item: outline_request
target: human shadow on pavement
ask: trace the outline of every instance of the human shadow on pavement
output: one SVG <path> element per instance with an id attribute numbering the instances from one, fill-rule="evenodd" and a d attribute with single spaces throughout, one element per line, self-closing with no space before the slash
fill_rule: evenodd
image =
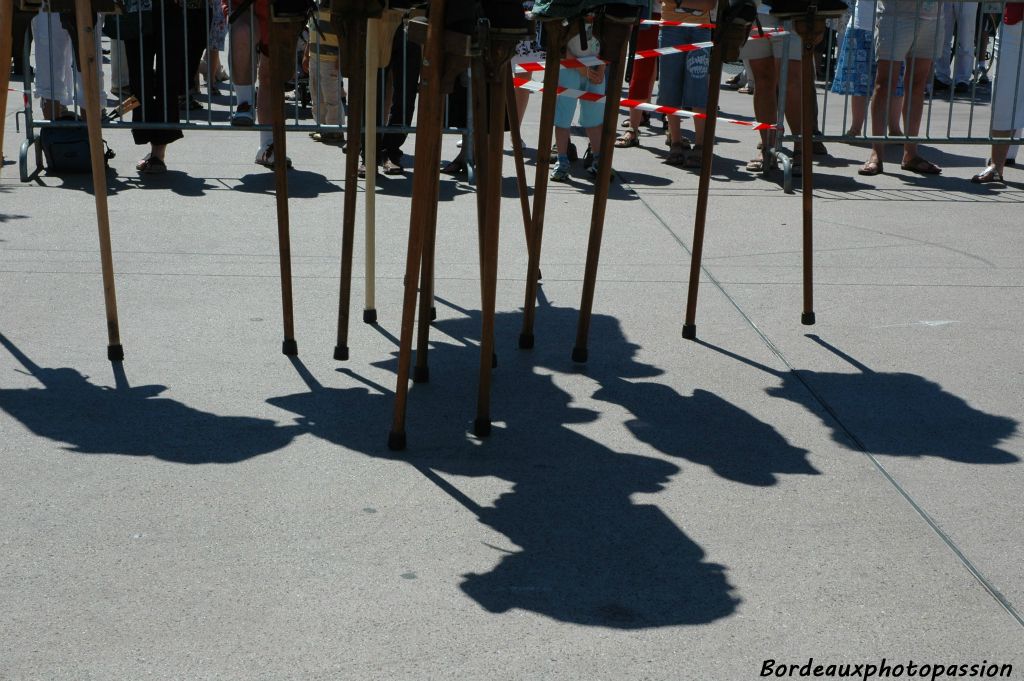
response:
<path id="1" fill-rule="evenodd" d="M 342 187 L 332 182 L 322 174 L 293 168 L 288 171 L 288 198 L 293 199 L 312 199 L 324 194 L 342 192 Z M 239 178 L 239 184 L 235 187 L 237 191 L 260 194 L 274 194 L 276 190 L 276 179 L 274 171 L 268 169 L 265 171 L 250 173 Z"/>
<path id="2" fill-rule="evenodd" d="M 300 430 L 294 426 L 279 426 L 273 421 L 250 417 L 222 416 L 195 409 L 175 400 L 157 397 L 167 388 L 157 385 L 130 387 L 121 363 L 113 363 L 116 388 L 96 385 L 75 369 L 39 367 L 4 335 L 0 334 L 0 344 L 43 386 L 38 388 L 0 389 L 0 409 L 16 419 L 37 436 L 64 443 L 69 451 L 85 454 L 115 454 L 152 457 L 174 463 L 195 464 L 213 463 L 224 464 L 235 463 L 284 448 Z"/>
<path id="3" fill-rule="evenodd" d="M 480 442 L 467 434 L 476 392 L 479 317 L 437 298 L 461 314 L 436 321 L 430 353 L 431 383 L 413 385 L 409 397 L 409 451 L 396 456 L 384 447 L 393 404 L 392 390 L 343 370 L 364 386 L 344 389 L 325 388 L 298 360 L 293 360 L 310 391 L 267 400 L 297 415 L 298 425 L 314 435 L 368 456 L 409 463 L 486 525 L 505 536 L 518 550 L 501 549 L 495 566 L 487 572 L 464 574 L 461 589 L 491 613 L 522 609 L 570 623 L 625 629 L 706 623 L 732 614 L 738 602 L 721 566 L 706 562 L 704 552 L 656 506 L 632 499 L 637 494 L 658 494 L 680 469 L 664 459 L 614 449 L 585 435 L 600 414 L 573 405 L 571 395 L 559 387 L 560 377 L 577 374 L 560 347 L 539 346 L 528 354 L 512 350 L 501 340 L 514 337 L 522 317 L 517 313 L 498 314 L 499 361 L 493 392 L 494 434 Z M 662 370 L 635 360 L 637 347 L 626 340 L 616 318 L 596 314 L 592 321 L 595 355 L 585 373 L 602 385 L 596 397 L 635 409 L 634 436 L 673 456 L 702 463 L 727 478 L 753 485 L 773 484 L 778 473 L 816 473 L 803 458 L 806 452 L 790 446 L 770 427 L 709 392 L 683 398 L 670 387 L 629 381 L 657 376 Z M 450 479 L 494 477 L 511 483 L 513 488 L 486 506 Z M 545 336 L 571 338 L 576 322 L 575 310 L 547 306 L 537 314 Z M 380 365 L 394 370 L 394 357 Z M 707 419 L 725 432 L 711 432 Z"/>
<path id="4" fill-rule="evenodd" d="M 869 453 L 909 457 L 937 457 L 961 463 L 978 464 L 1010 464 L 1020 461 L 1017 456 L 998 447 L 999 443 L 1015 434 L 1019 423 L 1012 418 L 985 413 L 973 407 L 960 397 L 945 390 L 938 384 L 915 374 L 899 372 L 876 372 L 815 335 L 809 333 L 808 337 L 858 370 L 854 373 L 777 370 L 703 341 L 696 341 L 702 346 L 778 377 L 782 385 L 765 391 L 770 395 L 801 405 L 820 418 L 825 426 L 831 429 L 833 441 L 846 447 L 853 445 Z"/>

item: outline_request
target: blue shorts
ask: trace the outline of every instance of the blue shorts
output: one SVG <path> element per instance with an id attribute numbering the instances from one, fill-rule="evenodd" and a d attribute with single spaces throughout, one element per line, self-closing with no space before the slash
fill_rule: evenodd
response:
<path id="1" fill-rule="evenodd" d="M 709 82 L 709 49 L 702 49 L 683 53 L 663 56 L 659 58 L 659 90 L 657 100 L 658 105 L 680 108 L 706 108 Z M 712 32 L 708 29 L 698 29 L 686 27 L 662 27 L 659 45 L 664 47 L 710 41 Z"/>
<path id="2" fill-rule="evenodd" d="M 584 128 L 601 126 L 603 122 L 604 103 L 585 101 L 566 96 L 558 96 L 556 103 L 554 126 L 560 128 L 570 128 L 578 102 L 579 106 L 579 125 Z M 605 82 L 607 78 L 607 69 L 605 81 L 597 84 L 590 82 L 588 78 L 572 68 L 561 68 L 559 74 L 559 85 L 566 88 L 604 95 L 605 91 Z"/>

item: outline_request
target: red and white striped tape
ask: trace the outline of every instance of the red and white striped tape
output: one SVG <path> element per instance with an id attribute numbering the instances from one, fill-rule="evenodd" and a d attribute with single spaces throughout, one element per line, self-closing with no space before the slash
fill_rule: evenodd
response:
<path id="1" fill-rule="evenodd" d="M 645 50 L 640 50 L 635 53 L 635 59 L 639 60 L 689 52 L 712 47 L 713 41 L 702 42 L 663 47 Z M 569 68 L 592 67 L 608 63 L 597 56 L 589 56 L 563 59 L 559 62 L 562 67 Z M 535 62 L 524 62 L 516 65 L 515 69 L 517 73 L 544 71 L 546 62 L 542 61 Z M 785 35 L 785 31 L 779 27 L 771 29 L 764 29 L 764 36 L 759 33 L 750 35 L 750 39 L 762 39 L 774 35 Z"/>
<path id="2" fill-rule="evenodd" d="M 701 113 L 679 108 L 657 105 L 630 99 L 620 99 L 620 107 L 627 109 L 634 109 L 686 118 L 707 119 L 707 114 Z M 559 86 L 556 91 L 557 95 L 589 102 L 600 103 L 605 101 L 605 95 L 572 89 Z M 717 120 L 723 123 L 750 128 L 754 130 L 767 130 L 775 128 L 775 125 L 761 122 L 732 119 L 719 116 Z M 544 92 L 542 83 L 525 78 L 513 77 L 513 86 L 532 92 Z"/>

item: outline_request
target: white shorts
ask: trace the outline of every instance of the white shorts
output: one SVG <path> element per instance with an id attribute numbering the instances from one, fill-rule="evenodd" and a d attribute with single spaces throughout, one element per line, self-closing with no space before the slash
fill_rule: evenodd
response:
<path id="1" fill-rule="evenodd" d="M 895 16 L 883 13 L 878 18 L 875 39 L 875 54 L 877 60 L 900 61 L 907 59 L 936 59 L 939 42 L 937 35 L 940 27 L 938 19 L 917 19 L 905 16 Z"/>
<path id="2" fill-rule="evenodd" d="M 1024 32 L 1024 22 L 1011 25 L 1003 24 L 1000 29 L 999 58 L 993 88 L 992 111 L 992 129 L 1000 131 L 1015 130 L 1024 126 L 1024 73 L 1021 69 L 1021 45 Z"/>

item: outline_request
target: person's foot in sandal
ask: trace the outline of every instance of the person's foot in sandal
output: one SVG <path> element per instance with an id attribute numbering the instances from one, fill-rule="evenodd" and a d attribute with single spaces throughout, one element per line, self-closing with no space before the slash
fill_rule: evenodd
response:
<path id="1" fill-rule="evenodd" d="M 882 174 L 884 170 L 883 162 L 876 158 L 871 158 L 858 170 L 858 174 L 864 176 L 874 176 Z"/>
<path id="2" fill-rule="evenodd" d="M 762 155 L 748 161 L 745 168 L 748 172 L 757 173 L 762 173 L 768 170 L 775 168 L 775 162 L 773 158 L 770 160 L 766 160 L 766 156 Z"/>
<path id="3" fill-rule="evenodd" d="M 702 165 L 703 153 L 702 145 L 699 144 L 694 146 L 690 152 L 685 155 L 684 167 L 691 169 L 701 169 Z"/>
<path id="4" fill-rule="evenodd" d="M 614 146 L 620 148 L 636 147 L 640 146 L 638 131 L 636 128 L 630 128 L 622 133 L 615 141 Z"/>
<path id="5" fill-rule="evenodd" d="M 273 145 L 272 143 L 259 150 L 255 159 L 256 164 L 272 169 L 274 168 L 274 162 Z M 286 157 L 285 162 L 286 169 L 292 169 L 292 163 L 291 159 Z"/>
<path id="6" fill-rule="evenodd" d="M 167 167 L 163 159 L 157 157 L 150 153 L 136 164 L 136 170 L 141 174 L 152 175 L 163 174 L 167 172 Z"/>
<path id="7" fill-rule="evenodd" d="M 977 184 L 985 184 L 994 183 L 1005 184 L 1005 182 L 1001 172 L 993 165 L 989 165 L 984 170 L 970 178 L 970 182 Z"/>
<path id="8" fill-rule="evenodd" d="M 666 163 L 670 165 L 681 166 L 685 164 L 687 156 L 690 151 L 690 146 L 688 142 L 684 141 L 681 141 L 672 143 L 669 153 L 666 159 Z"/>
<path id="9" fill-rule="evenodd" d="M 923 175 L 941 175 L 942 169 L 933 163 L 919 156 L 913 156 L 912 158 L 903 160 L 901 164 L 901 169 Z"/>

